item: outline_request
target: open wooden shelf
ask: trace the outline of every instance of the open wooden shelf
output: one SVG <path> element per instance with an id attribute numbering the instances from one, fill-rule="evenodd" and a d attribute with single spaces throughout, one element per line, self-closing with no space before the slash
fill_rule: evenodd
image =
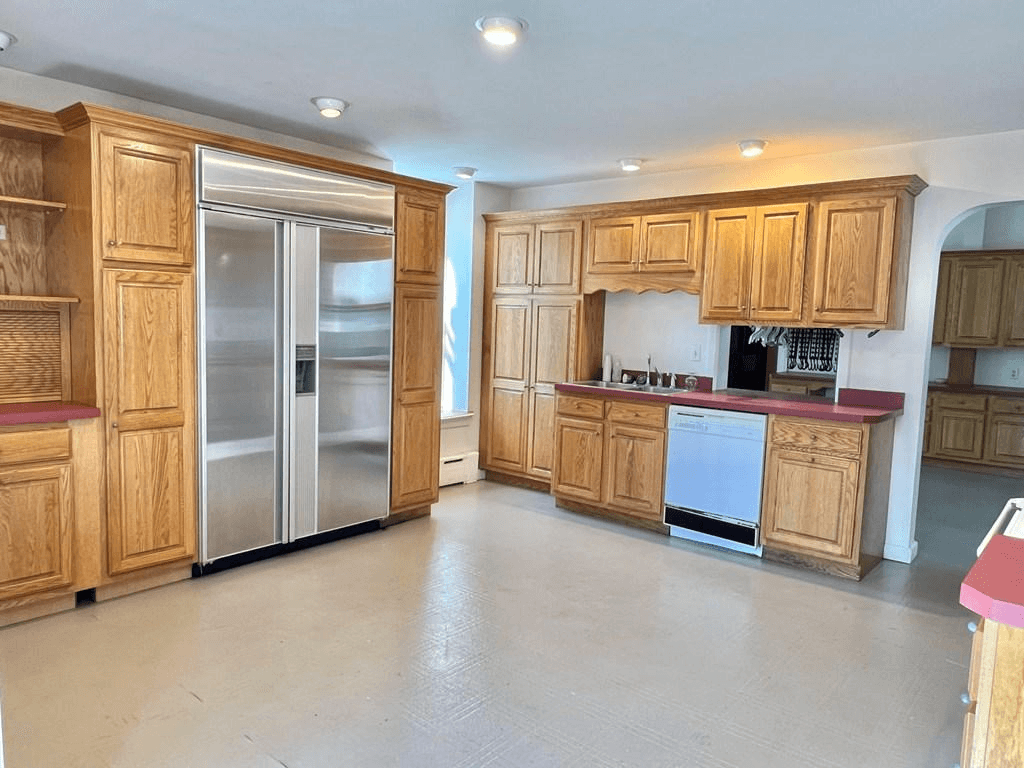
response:
<path id="1" fill-rule="evenodd" d="M 0 195 L 0 205 L 9 205 L 44 210 L 64 210 L 68 207 L 65 203 L 39 200 Z"/>
<path id="2" fill-rule="evenodd" d="M 76 297 L 58 296 L 13 295 L 0 294 L 0 302 L 16 302 L 42 304 L 43 303 L 64 303 L 68 304 L 79 303 L 80 299 Z"/>

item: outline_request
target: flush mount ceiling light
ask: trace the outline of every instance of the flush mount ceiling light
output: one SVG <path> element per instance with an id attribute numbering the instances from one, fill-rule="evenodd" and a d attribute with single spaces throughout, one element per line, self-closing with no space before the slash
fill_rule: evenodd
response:
<path id="1" fill-rule="evenodd" d="M 738 143 L 741 155 L 745 157 L 755 157 L 762 154 L 768 141 L 757 139 L 751 140 L 743 140 Z"/>
<path id="2" fill-rule="evenodd" d="M 17 42 L 17 38 L 13 34 L 0 30 L 0 52 L 7 50 Z"/>
<path id="3" fill-rule="evenodd" d="M 455 167 L 453 170 L 455 176 L 461 179 L 471 179 L 477 171 L 477 169 L 473 167 Z"/>
<path id="4" fill-rule="evenodd" d="M 335 118 L 340 117 L 345 110 L 350 104 L 340 99 L 332 97 L 316 97 L 311 100 L 320 113 L 323 118 Z"/>
<path id="5" fill-rule="evenodd" d="M 619 160 L 619 164 L 622 171 L 629 172 L 634 172 L 640 169 L 643 160 L 636 158 L 624 158 Z"/>
<path id="6" fill-rule="evenodd" d="M 475 26 L 481 33 L 483 37 L 489 44 L 500 47 L 508 47 L 514 45 L 526 31 L 528 25 L 523 19 L 506 17 L 481 17 L 476 21 Z"/>

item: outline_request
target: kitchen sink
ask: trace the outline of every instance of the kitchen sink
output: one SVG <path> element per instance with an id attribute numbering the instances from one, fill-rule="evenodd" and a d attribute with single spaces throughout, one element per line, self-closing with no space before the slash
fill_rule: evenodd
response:
<path id="1" fill-rule="evenodd" d="M 627 391 L 646 392 L 658 394 L 677 394 L 683 391 L 677 388 L 633 383 L 609 382 L 592 380 L 573 382 L 578 385 L 599 388 Z"/>

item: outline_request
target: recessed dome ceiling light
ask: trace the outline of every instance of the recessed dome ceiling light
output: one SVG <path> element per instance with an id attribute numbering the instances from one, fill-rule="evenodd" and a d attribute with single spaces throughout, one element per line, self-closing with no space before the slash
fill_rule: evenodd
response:
<path id="1" fill-rule="evenodd" d="M 17 42 L 17 38 L 11 33 L 0 30 L 0 52 L 7 50 Z"/>
<path id="2" fill-rule="evenodd" d="M 639 170 L 642 164 L 642 160 L 637 158 L 624 158 L 619 160 L 620 169 L 626 172 L 633 172 Z"/>
<path id="3" fill-rule="evenodd" d="M 501 47 L 506 47 L 516 44 L 529 26 L 523 19 L 504 17 L 481 17 L 476 21 L 475 26 L 489 44 Z"/>
<path id="4" fill-rule="evenodd" d="M 765 140 L 756 139 L 754 140 L 742 140 L 738 144 L 741 154 L 745 157 L 755 157 L 762 154 L 767 144 Z"/>
<path id="5" fill-rule="evenodd" d="M 461 179 L 471 179 L 477 171 L 477 169 L 473 167 L 455 167 L 453 170 L 455 176 Z"/>
<path id="6" fill-rule="evenodd" d="M 335 118 L 340 117 L 345 110 L 350 105 L 346 102 L 340 99 L 332 97 L 316 97 L 311 100 L 320 113 L 323 118 Z"/>

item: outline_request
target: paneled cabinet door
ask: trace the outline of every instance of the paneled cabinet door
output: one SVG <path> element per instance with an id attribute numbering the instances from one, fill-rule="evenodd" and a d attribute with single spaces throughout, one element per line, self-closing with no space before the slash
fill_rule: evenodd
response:
<path id="1" fill-rule="evenodd" d="M 589 227 L 587 269 L 590 274 L 621 274 L 635 271 L 638 262 L 641 234 L 641 216 L 627 216 L 625 217 L 597 218 L 591 219 Z"/>
<path id="2" fill-rule="evenodd" d="M 533 475 L 545 479 L 550 478 L 554 445 L 555 384 L 571 379 L 575 351 L 580 302 L 576 299 L 534 299 L 532 310 L 532 359 L 530 379 L 528 458 L 528 471 Z"/>
<path id="3" fill-rule="evenodd" d="M 444 262 L 445 211 L 443 194 L 433 194 L 425 192 L 397 189 L 396 194 L 396 220 L 395 224 L 396 240 L 396 281 L 441 285 Z"/>
<path id="4" fill-rule="evenodd" d="M 664 482 L 665 431 L 610 423 L 606 428 L 606 453 L 608 465 L 606 499 L 608 506 L 637 517 L 654 520 L 661 520 L 663 512 L 662 505 Z"/>
<path id="5" fill-rule="evenodd" d="M 751 267 L 749 320 L 774 325 L 785 325 L 789 322 L 801 320 L 802 310 L 808 204 L 761 206 L 756 209 L 754 248 Z"/>
<path id="6" fill-rule="evenodd" d="M 640 270 L 649 272 L 696 273 L 700 270 L 701 255 L 700 230 L 700 214 L 697 210 L 685 212 L 660 214 L 644 216 L 641 221 Z"/>
<path id="7" fill-rule="evenodd" d="M 395 290 L 395 307 L 393 384 L 394 392 L 392 425 L 391 510 L 395 510 L 434 503 L 438 499 L 440 437 L 441 336 L 442 314 L 441 292 L 439 287 L 397 284 Z"/>
<path id="8" fill-rule="evenodd" d="M 72 580 L 72 523 L 71 468 L 68 463 L 15 468 L 0 468 L 0 599 L 6 599 L 69 586 Z"/>
<path id="9" fill-rule="evenodd" d="M 529 418 L 528 412 L 532 337 L 533 307 L 530 297 L 503 297 L 493 299 L 490 310 L 489 369 L 489 391 L 484 393 L 487 403 L 485 454 L 482 462 L 491 469 L 519 472 L 526 472 Z"/>
<path id="10" fill-rule="evenodd" d="M 946 325 L 948 312 L 950 269 L 951 261 L 947 258 L 941 258 L 940 261 L 937 287 L 932 339 L 932 344 L 942 344 L 945 340 Z"/>
<path id="11" fill-rule="evenodd" d="M 945 342 L 951 345 L 974 347 L 996 345 L 999 339 L 1000 321 L 1000 308 L 1003 291 L 1005 262 L 1000 258 L 980 257 L 956 257 L 951 259 L 949 281 L 949 312 L 946 323 Z"/>
<path id="12" fill-rule="evenodd" d="M 766 462 L 764 495 L 762 507 L 762 532 L 765 546 L 854 562 L 860 554 L 855 551 L 855 532 L 860 489 L 859 478 L 860 462 L 856 459 L 830 456 L 770 446 Z"/>
<path id="13" fill-rule="evenodd" d="M 555 294 L 570 294 L 579 292 L 583 231 L 583 220 L 568 220 L 563 222 L 550 222 L 538 224 L 536 228 L 536 256 L 534 264 L 532 280 L 534 293 Z"/>
<path id="14" fill-rule="evenodd" d="M 755 233 L 755 208 L 714 209 L 708 213 L 707 234 L 705 239 L 703 289 L 700 300 L 700 317 L 702 322 L 742 321 L 747 317 L 752 255 Z"/>
<path id="15" fill-rule="evenodd" d="M 973 461 L 981 460 L 983 454 L 985 417 L 985 412 L 959 410 L 936 407 L 932 415 L 930 435 L 931 447 L 929 453 L 935 457 Z"/>
<path id="16" fill-rule="evenodd" d="M 602 481 L 604 426 L 602 422 L 557 416 L 555 424 L 555 455 L 552 476 L 552 493 L 558 496 L 565 496 L 599 503 L 602 498 Z"/>
<path id="17" fill-rule="evenodd" d="M 535 228 L 534 224 L 516 224 L 492 226 L 489 233 L 490 237 L 489 249 L 491 254 L 489 266 L 489 279 L 492 292 L 501 293 L 530 293 L 533 274 Z"/>
<path id="18" fill-rule="evenodd" d="M 138 139 L 125 135 L 101 132 L 99 136 L 100 152 L 100 197 L 102 250 L 103 258 L 109 260 L 183 266 L 192 264 L 195 238 L 193 218 L 194 205 L 192 155 L 188 148 L 153 143 L 159 139 Z"/>
<path id="19" fill-rule="evenodd" d="M 1016 256 L 1006 259 L 1005 289 L 1002 304 L 1000 330 L 1000 346 L 1024 346 L 1024 256 Z"/>
<path id="20" fill-rule="evenodd" d="M 814 273 L 814 299 L 811 319 L 816 323 L 834 326 L 883 325 L 889 322 L 890 290 L 893 281 L 895 222 L 897 202 L 895 196 L 871 198 L 858 198 L 823 201 L 817 205 L 815 216 L 815 234 L 812 257 Z"/>
<path id="21" fill-rule="evenodd" d="M 1024 415 L 1008 413 L 989 413 L 985 433 L 984 459 L 988 462 L 1009 466 L 1024 467 Z"/>
<path id="22" fill-rule="evenodd" d="M 104 299 L 103 315 L 107 456 L 107 536 L 109 573 L 116 574 L 193 557 L 196 550 L 196 514 L 194 292 L 193 278 L 188 274 L 107 269 L 103 271 Z"/>

